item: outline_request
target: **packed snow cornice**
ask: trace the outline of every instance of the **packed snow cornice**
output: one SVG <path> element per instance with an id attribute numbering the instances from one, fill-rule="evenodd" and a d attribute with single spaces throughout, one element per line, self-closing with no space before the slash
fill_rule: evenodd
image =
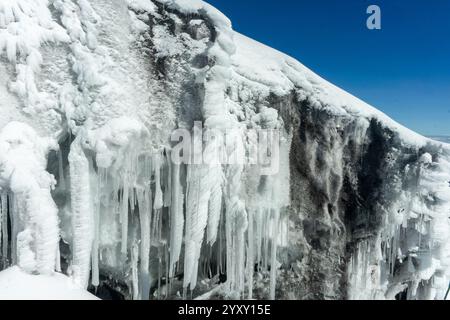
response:
<path id="1" fill-rule="evenodd" d="M 127 299 L 198 298 L 359 299 L 392 299 L 396 297 L 442 299 L 450 279 L 450 145 L 425 138 L 395 122 L 382 112 L 324 80 L 296 60 L 234 31 L 229 19 L 211 5 L 197 0 L 10 0 L 0 2 L 0 267 L 0 293 L 7 274 L 13 274 L 23 279 L 35 274 L 37 282 L 68 276 L 74 286 L 94 292 L 96 287 L 108 288 L 112 295 Z M 276 132 L 277 142 L 269 143 L 271 159 L 276 155 L 276 170 L 267 171 L 267 167 L 251 157 L 262 141 L 261 132 Z M 179 151 L 180 129 L 193 140 L 179 163 L 172 159 Z M 199 156 L 207 161 L 217 153 L 235 162 L 191 161 Z M 208 139 L 197 132 L 210 130 L 226 139 Z"/>

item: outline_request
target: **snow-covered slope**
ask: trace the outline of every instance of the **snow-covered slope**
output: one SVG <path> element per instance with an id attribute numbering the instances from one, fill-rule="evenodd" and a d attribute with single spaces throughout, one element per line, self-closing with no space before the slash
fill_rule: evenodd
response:
<path id="1" fill-rule="evenodd" d="M 18 265 L 23 271 L 51 276 L 57 270 L 69 275 L 78 286 L 129 299 L 205 297 L 239 298 L 326 299 L 442 298 L 450 277 L 449 219 L 450 213 L 450 147 L 412 132 L 369 105 L 324 80 L 297 61 L 233 31 L 229 19 L 206 2 L 194 0 L 13 0 L 0 3 L 0 192 L 1 267 Z M 179 153 L 179 138 L 192 138 L 193 144 L 182 153 L 182 163 L 173 160 Z M 201 127 L 223 140 L 197 135 Z M 220 153 L 228 161 L 214 163 L 214 155 Z M 266 149 L 256 154 L 263 141 Z"/>
<path id="2" fill-rule="evenodd" d="M 18 267 L 15 266 L 0 272 L 0 300 L 97 300 L 98 298 L 84 290 L 76 286 L 70 278 L 62 274 L 56 273 L 51 276 L 45 275 L 32 275 L 25 272 Z"/>

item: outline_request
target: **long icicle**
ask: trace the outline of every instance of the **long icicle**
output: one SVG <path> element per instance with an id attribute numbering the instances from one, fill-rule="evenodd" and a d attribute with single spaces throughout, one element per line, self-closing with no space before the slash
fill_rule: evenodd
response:
<path id="1" fill-rule="evenodd" d="M 198 270 L 198 262 L 200 255 L 201 248 L 208 219 L 208 203 L 210 195 L 210 188 L 211 182 L 209 179 L 209 172 L 208 167 L 202 164 L 191 164 L 188 166 L 187 179 L 186 204 L 185 258 L 184 271 L 184 282 L 183 286 L 186 291 L 189 284 L 192 291 L 196 286 L 196 282 Z M 194 160 L 202 156 L 201 152 L 202 140 L 201 134 L 195 131 L 199 128 L 194 128 L 194 151 L 192 155 Z"/>
<path id="2" fill-rule="evenodd" d="M 254 252 L 255 248 L 254 235 L 254 223 L 253 214 L 254 214 L 253 210 L 249 210 L 248 215 L 248 219 L 249 223 L 248 228 L 247 261 L 247 276 L 248 294 L 248 298 L 250 301 L 253 297 L 253 285 L 254 263 Z"/>
<path id="3" fill-rule="evenodd" d="M 180 180 L 180 164 L 172 163 L 172 198 L 170 211 L 171 213 L 171 217 L 170 221 L 171 225 L 170 234 L 170 261 L 169 276 L 173 277 L 175 273 L 175 268 L 176 264 L 179 260 L 182 245 L 183 235 L 184 219 L 183 208 L 184 200 L 182 188 Z"/>
<path id="4" fill-rule="evenodd" d="M 94 211 L 94 236 L 91 261 L 92 259 L 92 273 L 91 278 L 92 276 L 91 282 L 93 286 L 97 287 L 99 284 L 99 244 L 100 222 L 101 199 L 101 195 L 103 183 L 102 182 L 107 173 L 105 169 L 100 168 L 97 179 L 97 184 L 95 187 L 95 198 L 92 204 L 91 204 Z"/>
<path id="5" fill-rule="evenodd" d="M 138 300 L 140 295 L 139 286 L 138 265 L 139 253 L 137 240 L 134 240 L 132 245 L 131 252 L 131 262 L 132 282 L 132 288 L 133 300 Z"/>
<path id="6" fill-rule="evenodd" d="M 20 223 L 19 216 L 17 209 L 16 198 L 14 194 L 11 194 L 9 198 L 8 205 L 9 206 L 8 210 L 10 214 L 11 228 L 11 263 L 14 265 L 18 263 L 17 252 L 17 236 L 19 232 L 19 221 Z"/>
<path id="7" fill-rule="evenodd" d="M 2 224 L 2 248 L 3 266 L 7 265 L 8 255 L 8 240 L 9 242 L 8 235 L 8 206 L 7 202 L 8 200 L 8 196 L 9 195 L 5 194 L 2 198 L 2 205 L 4 205 L 4 213 L 2 216 L 3 223 Z"/>
<path id="8" fill-rule="evenodd" d="M 61 190 L 65 190 L 66 188 L 66 183 L 64 174 L 63 163 L 63 159 L 62 150 L 58 150 L 58 172 L 59 178 L 58 185 Z"/>
<path id="9" fill-rule="evenodd" d="M 207 238 L 207 242 L 211 247 L 216 242 L 218 233 L 220 217 L 221 217 L 222 203 L 222 196 L 223 192 L 222 191 L 221 181 L 222 169 L 218 170 L 215 170 L 219 177 L 219 182 L 214 185 L 211 192 L 211 196 L 209 200 L 209 214 L 208 219 Z"/>

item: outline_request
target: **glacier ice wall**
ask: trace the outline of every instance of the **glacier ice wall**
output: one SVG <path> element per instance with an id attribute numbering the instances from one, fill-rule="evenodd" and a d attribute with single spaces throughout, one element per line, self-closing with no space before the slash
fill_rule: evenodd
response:
<path id="1" fill-rule="evenodd" d="M 233 31 L 229 19 L 203 1 L 159 0 L 13 0 L 0 3 L 0 192 L 1 267 L 5 269 L 16 264 L 29 273 L 47 274 L 56 271 L 69 275 L 76 284 L 104 298 L 146 299 L 216 298 L 341 299 L 441 299 L 449 282 L 450 152 L 448 145 L 428 140 L 400 126 L 379 111 L 321 79 L 297 61 Z M 263 132 L 275 132 L 280 141 L 271 152 L 280 159 L 274 172 L 254 159 Z M 193 139 L 179 164 L 173 161 L 182 137 L 175 129 L 183 129 Z M 216 140 L 201 135 L 202 128 L 226 137 Z M 219 153 L 235 162 L 216 163 L 212 156 Z"/>

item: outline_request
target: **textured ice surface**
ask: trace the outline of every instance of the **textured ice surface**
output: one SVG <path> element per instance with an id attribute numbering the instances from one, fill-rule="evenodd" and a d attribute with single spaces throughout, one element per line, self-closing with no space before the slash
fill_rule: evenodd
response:
<path id="1" fill-rule="evenodd" d="M 447 145 L 422 137 L 396 123 L 381 112 L 315 75 L 298 61 L 233 31 L 229 19 L 206 2 L 190 0 L 72 0 L 36 1 L 16 0 L 0 3 L 0 193 L 1 267 L 19 266 L 24 272 L 44 274 L 51 278 L 55 270 L 67 274 L 78 286 L 125 299 L 186 298 L 374 299 L 410 298 L 441 299 L 449 282 L 450 150 Z M 280 146 L 272 151 L 280 155 L 279 166 L 269 174 L 265 165 L 241 161 L 230 164 L 171 162 L 171 154 L 177 150 L 170 136 L 175 128 L 187 129 L 204 150 L 206 161 L 219 149 L 228 157 L 243 160 L 258 146 L 258 129 L 277 131 L 280 137 Z M 200 126 L 228 136 L 217 144 L 195 135 Z M 196 159 L 198 150 L 193 148 L 182 156 Z"/>

